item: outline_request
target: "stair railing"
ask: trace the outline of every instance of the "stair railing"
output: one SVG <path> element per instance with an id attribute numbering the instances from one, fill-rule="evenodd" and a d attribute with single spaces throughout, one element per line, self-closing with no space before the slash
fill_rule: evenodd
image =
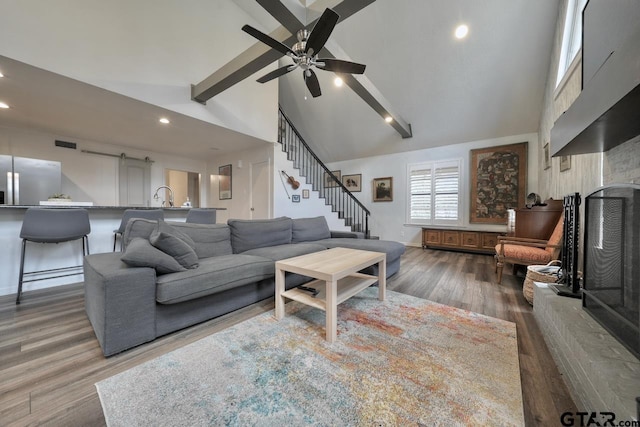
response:
<path id="1" fill-rule="evenodd" d="M 332 211 L 338 213 L 339 218 L 344 219 L 345 223 L 351 230 L 364 233 L 365 238 L 369 238 L 369 220 L 370 212 L 343 184 L 327 167 L 318 157 L 308 145 L 280 107 L 279 110 L 278 142 L 282 144 L 282 151 L 287 153 L 288 160 L 292 161 L 294 168 L 299 169 L 299 175 L 305 178 L 307 183 L 311 185 L 313 190 L 318 192 L 321 198 L 324 198 L 327 205 L 331 205 Z"/>

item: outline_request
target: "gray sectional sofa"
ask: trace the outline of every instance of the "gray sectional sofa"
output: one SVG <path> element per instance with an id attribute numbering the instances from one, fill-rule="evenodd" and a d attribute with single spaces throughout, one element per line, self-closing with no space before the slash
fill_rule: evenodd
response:
<path id="1" fill-rule="evenodd" d="M 398 242 L 362 239 L 355 233 L 330 231 L 324 217 L 294 219 L 283 217 L 269 220 L 229 220 L 227 224 L 199 224 L 132 219 L 128 223 L 123 236 L 124 252 L 93 254 L 84 258 L 85 309 L 105 356 L 110 356 L 177 330 L 220 316 L 274 295 L 275 283 L 275 261 L 337 247 L 345 247 L 387 253 L 387 277 L 399 271 L 401 256 L 406 248 Z M 308 277 L 286 273 L 286 289 L 298 286 L 310 280 Z M 371 266 L 366 272 L 377 275 L 377 266 Z"/>

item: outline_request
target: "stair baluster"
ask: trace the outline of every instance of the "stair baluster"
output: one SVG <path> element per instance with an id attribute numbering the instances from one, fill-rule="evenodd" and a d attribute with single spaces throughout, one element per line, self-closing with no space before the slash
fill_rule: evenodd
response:
<path id="1" fill-rule="evenodd" d="M 324 198 L 327 205 L 331 205 L 333 212 L 337 212 L 339 218 L 343 219 L 345 223 L 351 230 L 364 233 L 365 238 L 369 238 L 369 220 L 370 212 L 342 183 L 326 166 L 311 149 L 304 140 L 283 111 L 279 108 L 279 124 L 278 141 L 281 145 L 283 152 L 287 152 L 287 159 L 293 163 L 293 167 L 299 170 L 299 175 L 305 178 L 307 184 L 311 185 L 312 190 L 318 192 L 320 198 Z"/>

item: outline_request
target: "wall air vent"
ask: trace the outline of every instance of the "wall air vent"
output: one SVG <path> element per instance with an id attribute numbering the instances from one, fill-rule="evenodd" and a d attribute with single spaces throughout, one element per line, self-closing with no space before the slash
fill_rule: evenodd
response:
<path id="1" fill-rule="evenodd" d="M 60 147 L 72 149 L 76 149 L 77 148 L 77 144 L 75 143 L 58 140 L 55 140 L 55 146 Z"/>

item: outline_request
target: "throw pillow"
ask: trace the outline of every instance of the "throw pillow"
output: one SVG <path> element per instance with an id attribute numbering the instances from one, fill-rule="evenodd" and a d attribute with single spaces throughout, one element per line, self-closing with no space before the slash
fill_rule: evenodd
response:
<path id="1" fill-rule="evenodd" d="M 158 220 L 157 226 L 148 239 L 152 245 L 165 253 L 171 256 L 181 265 L 186 268 L 190 269 L 198 267 L 198 257 L 194 249 L 196 245 L 191 238 L 184 233 L 172 227 L 161 220 Z"/>
<path id="2" fill-rule="evenodd" d="M 127 246 L 125 251 L 121 258 L 124 263 L 132 267 L 150 267 L 155 269 L 158 274 L 165 274 L 180 271 L 184 271 L 187 269 L 181 265 L 171 256 L 154 247 L 147 239 L 139 238 L 134 238 Z"/>

